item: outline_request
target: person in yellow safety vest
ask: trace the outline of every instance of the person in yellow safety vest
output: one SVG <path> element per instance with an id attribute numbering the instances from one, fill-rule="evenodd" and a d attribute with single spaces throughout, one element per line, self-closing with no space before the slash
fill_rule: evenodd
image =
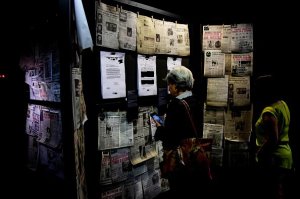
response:
<path id="1" fill-rule="evenodd" d="M 259 173 L 258 174 L 259 180 L 256 182 L 261 183 L 258 187 L 261 189 L 260 193 L 265 193 L 266 198 L 286 198 L 286 182 L 287 177 L 291 172 L 293 165 L 292 151 L 289 144 L 290 111 L 287 104 L 280 96 L 279 86 L 273 75 L 266 75 L 260 76 L 255 80 L 255 88 L 254 92 L 255 98 L 255 103 L 261 112 L 261 113 L 255 124 L 256 148 L 256 160 Z"/>

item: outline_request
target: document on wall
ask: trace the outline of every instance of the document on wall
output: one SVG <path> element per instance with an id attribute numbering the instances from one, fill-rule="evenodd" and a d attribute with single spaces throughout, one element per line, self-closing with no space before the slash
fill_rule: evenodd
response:
<path id="1" fill-rule="evenodd" d="M 133 176 L 135 177 L 139 176 L 144 173 L 148 171 L 148 169 L 146 163 L 147 162 L 142 162 L 144 163 L 138 164 L 133 166 L 132 171 L 133 169 Z"/>
<path id="2" fill-rule="evenodd" d="M 112 184 L 111 163 L 110 150 L 103 150 L 101 153 L 101 158 L 100 175 L 100 184 L 103 185 Z"/>
<path id="3" fill-rule="evenodd" d="M 104 188 L 101 193 L 101 197 L 99 198 L 104 199 L 113 199 L 122 198 L 122 196 L 124 184 L 116 184 L 118 183 L 115 184 Z"/>
<path id="4" fill-rule="evenodd" d="M 156 19 L 154 19 L 155 31 L 155 54 L 166 54 L 167 50 L 166 49 L 166 35 L 167 31 L 166 30 L 166 26 L 164 25 L 164 21 Z"/>
<path id="5" fill-rule="evenodd" d="M 46 144 L 47 146 L 51 146 L 52 148 L 56 148 L 61 145 L 62 133 L 61 116 L 60 111 L 56 110 L 51 110 L 46 108 L 42 108 L 44 109 L 41 109 L 40 128 L 37 139 L 38 142 Z"/>
<path id="6" fill-rule="evenodd" d="M 36 137 L 38 137 L 40 130 L 40 122 L 41 106 L 39 105 L 32 104 L 28 104 L 27 112 L 26 123 L 26 133 L 29 135 Z"/>
<path id="7" fill-rule="evenodd" d="M 187 24 L 180 24 L 176 23 L 175 29 L 176 37 L 177 42 L 175 42 L 176 46 L 176 51 L 177 49 L 176 55 L 181 56 L 189 56 L 190 54 L 190 44 L 189 33 L 189 29 Z"/>
<path id="8" fill-rule="evenodd" d="M 236 54 L 231 54 L 231 75 L 234 76 L 250 76 L 252 75 L 253 67 L 253 54 L 251 51 L 250 53 Z"/>
<path id="9" fill-rule="evenodd" d="M 123 194 L 122 198 L 127 199 L 133 199 L 137 198 L 135 196 L 135 184 L 134 179 L 130 179 L 130 180 L 125 181 L 123 189 Z"/>
<path id="10" fill-rule="evenodd" d="M 51 101 L 60 102 L 60 96 L 60 64 L 58 48 L 58 44 L 55 42 L 46 43 L 40 42 L 44 44 L 38 44 L 32 41 L 29 45 L 28 49 L 23 52 L 25 55 L 21 56 L 19 63 L 20 67 L 25 71 L 25 81 L 29 86 L 29 95 L 30 99 L 35 100 Z"/>
<path id="11" fill-rule="evenodd" d="M 225 73 L 225 54 L 223 53 L 219 50 L 205 50 L 204 53 L 204 76 L 209 77 L 224 77 Z"/>
<path id="12" fill-rule="evenodd" d="M 101 150 L 115 148 L 120 147 L 119 144 L 119 137 L 120 127 L 119 129 L 120 120 L 119 113 L 117 112 L 106 112 L 104 113 L 100 113 L 100 115 L 98 118 L 98 149 Z"/>
<path id="13" fill-rule="evenodd" d="M 44 62 L 36 68 L 27 70 L 25 75 L 26 83 L 28 83 L 30 90 L 30 99 L 36 100 L 49 101 L 54 101 L 59 102 L 60 100 L 60 85 L 58 80 L 53 81 L 51 80 L 54 80 L 54 72 L 48 72 L 50 71 L 48 70 L 53 71 L 52 65 L 53 63 L 51 54 L 47 57 L 51 57 L 47 62 Z"/>
<path id="14" fill-rule="evenodd" d="M 215 78 L 207 78 L 207 102 L 206 100 L 207 105 L 212 106 L 218 106 L 225 107 L 227 106 L 228 92 L 228 75 L 225 75 L 225 77 Z"/>
<path id="15" fill-rule="evenodd" d="M 117 148 L 128 146 L 132 146 L 134 142 L 133 137 L 133 125 L 132 123 L 128 123 L 126 118 L 126 114 L 125 110 L 120 112 L 116 111 L 117 112 L 108 112 L 100 113 L 99 117 L 98 118 L 98 149 L 101 150 Z"/>
<path id="16" fill-rule="evenodd" d="M 84 9 L 82 2 L 82 0 L 74 0 L 74 8 L 75 12 L 76 24 L 77 31 L 79 44 L 80 50 L 81 50 L 94 47 L 93 46 L 93 43 L 90 31 L 86 17 Z"/>
<path id="17" fill-rule="evenodd" d="M 135 193 L 135 197 L 133 198 L 138 199 L 144 199 L 143 194 L 143 189 L 142 180 L 141 176 L 137 176 L 136 178 L 135 176 L 134 184 L 135 182 L 134 187 Z"/>
<path id="18" fill-rule="evenodd" d="M 34 136 L 39 143 L 42 143 L 53 148 L 58 148 L 61 144 L 62 135 L 61 118 L 61 114 L 60 110 L 56 109 L 54 109 L 44 106 L 36 105 L 32 104 L 28 104 L 26 123 L 26 133 L 29 135 Z"/>
<path id="19" fill-rule="evenodd" d="M 137 26 L 136 28 L 137 20 L 137 14 L 133 12 L 122 9 L 121 10 L 119 14 L 120 17 L 119 18 L 119 42 L 120 48 L 133 51 L 136 51 L 136 41 L 137 35 L 136 37 Z"/>
<path id="20" fill-rule="evenodd" d="M 224 133 L 225 139 L 233 141 L 249 141 L 251 132 L 252 132 L 252 117 L 253 113 L 252 108 L 252 107 L 248 110 L 239 110 L 235 109 L 235 110 L 228 109 L 226 113 L 225 114 L 225 128 Z"/>
<path id="21" fill-rule="evenodd" d="M 100 1 L 100 5 L 96 0 L 96 18 L 97 16 L 96 23 L 96 45 L 114 49 L 119 49 L 119 41 L 118 37 L 119 33 L 119 12 L 117 11 L 117 7 L 105 4 L 101 2 Z"/>
<path id="22" fill-rule="evenodd" d="M 156 37 L 155 33 L 154 22 L 152 18 L 143 15 L 139 15 L 137 19 L 137 52 L 143 54 L 154 54 L 155 52 L 155 37 Z"/>
<path id="23" fill-rule="evenodd" d="M 128 179 L 128 176 L 131 171 L 129 157 L 129 148 L 119 148 L 117 149 L 112 149 L 111 152 L 111 171 L 112 181 L 113 183 L 120 182 L 124 181 Z"/>
<path id="24" fill-rule="evenodd" d="M 235 24 L 231 26 L 231 51 L 234 52 L 252 52 L 253 50 L 253 29 L 252 24 Z"/>
<path id="25" fill-rule="evenodd" d="M 231 66 L 231 54 L 230 53 L 226 53 L 225 56 L 225 74 L 227 75 L 231 75 L 232 71 Z"/>
<path id="26" fill-rule="evenodd" d="M 72 97 L 73 111 L 74 129 L 77 129 L 84 125 L 84 124 L 87 120 L 86 111 L 86 107 L 83 92 L 82 87 L 81 68 L 72 68 Z"/>
<path id="27" fill-rule="evenodd" d="M 154 198 L 161 192 L 160 179 L 158 170 L 154 170 L 153 172 L 147 172 L 143 174 L 142 173 L 141 179 L 142 177 L 142 182 L 144 194 L 144 198 L 146 199 L 150 199 Z"/>
<path id="28" fill-rule="evenodd" d="M 231 25 L 223 25 L 223 31 L 221 43 L 221 49 L 223 53 L 231 53 Z"/>
<path id="29" fill-rule="evenodd" d="M 211 138 L 212 140 L 212 147 L 215 148 L 223 148 L 224 129 L 224 126 L 220 124 L 214 124 L 204 123 L 203 126 L 203 138 Z"/>
<path id="30" fill-rule="evenodd" d="M 182 64 L 182 58 L 178 57 L 168 57 L 167 60 L 167 68 L 168 72 L 174 69 L 175 67 L 183 65 Z"/>
<path id="31" fill-rule="evenodd" d="M 147 107 L 139 107 L 138 118 L 138 119 L 134 121 L 134 144 L 131 148 L 130 146 L 130 150 L 131 156 L 130 154 L 131 162 L 134 166 L 135 165 L 142 162 L 154 157 L 157 154 L 155 150 L 155 146 L 152 145 L 152 137 L 150 123 L 150 118 L 149 114 L 154 111 L 153 107 L 149 107 L 145 106 Z"/>
<path id="32" fill-rule="evenodd" d="M 76 129 L 80 128 L 86 120 L 87 119 L 86 114 L 86 110 L 85 103 L 82 90 L 82 86 L 81 69 L 80 67 L 73 67 L 72 70 L 72 98 L 73 110 L 74 129 Z"/>
<path id="33" fill-rule="evenodd" d="M 219 124 L 224 124 L 224 108 L 222 107 L 217 107 L 207 106 L 205 103 L 204 105 L 204 113 L 203 120 L 204 118 L 204 123 Z"/>
<path id="34" fill-rule="evenodd" d="M 132 146 L 134 144 L 133 133 L 133 122 L 128 122 L 127 117 L 127 112 L 125 111 L 121 111 L 119 112 L 120 116 L 120 135 L 119 133 L 120 140 L 120 144 L 118 144 L 122 147 L 127 146 Z"/>
<path id="35" fill-rule="evenodd" d="M 157 95 L 157 84 L 156 65 L 156 56 L 147 56 L 138 54 L 138 62 L 137 60 L 138 68 L 138 96 L 148 96 Z"/>
<path id="36" fill-rule="evenodd" d="M 125 64 L 125 53 L 117 52 L 110 52 L 100 51 L 100 61 L 101 83 L 101 90 L 103 99 L 121 98 L 126 96 Z"/>
<path id="37" fill-rule="evenodd" d="M 54 98 L 54 94 L 51 89 L 50 84 L 45 83 L 47 82 L 31 80 L 30 89 L 30 99 L 46 101 L 57 101 Z"/>
<path id="38" fill-rule="evenodd" d="M 165 30 L 167 31 L 166 36 L 166 47 L 167 51 L 166 53 L 170 55 L 177 55 L 177 42 L 176 27 L 176 23 L 167 21 L 164 22 Z"/>
<path id="39" fill-rule="evenodd" d="M 150 117 L 143 114 L 149 114 L 146 112 L 143 113 L 139 111 L 138 118 L 135 122 L 134 120 L 134 144 L 130 149 L 131 156 L 130 154 L 131 162 L 134 166 L 135 165 L 142 162 L 146 160 L 146 156 L 145 149 L 146 140 L 145 137 L 150 134 L 147 132 L 146 131 L 149 130 L 146 125 L 149 118 Z M 144 131 L 144 125 L 146 130 Z M 146 132 L 146 136 L 145 134 Z"/>
<path id="40" fill-rule="evenodd" d="M 202 50 L 221 50 L 221 45 L 223 30 L 223 26 L 221 25 L 205 25 L 207 26 L 203 26 L 203 33 L 202 42 L 203 40 L 202 46 Z"/>
<path id="41" fill-rule="evenodd" d="M 250 76 L 238 77 L 229 76 L 229 79 L 228 98 L 230 106 L 245 106 L 250 105 Z"/>

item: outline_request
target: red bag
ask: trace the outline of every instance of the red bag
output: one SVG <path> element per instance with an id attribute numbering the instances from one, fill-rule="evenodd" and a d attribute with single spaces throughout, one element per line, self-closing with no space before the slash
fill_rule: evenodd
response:
<path id="1" fill-rule="evenodd" d="M 212 141 L 214 140 L 207 138 L 187 138 L 189 139 L 182 140 L 180 147 L 182 154 L 182 160 L 187 169 L 191 174 L 196 173 L 201 175 L 202 179 L 212 180 L 212 177 L 210 168 L 211 164 L 210 159 L 210 155 L 212 148 Z"/>
<path id="2" fill-rule="evenodd" d="M 181 158 L 179 154 L 180 154 L 179 150 L 180 150 L 178 146 L 176 149 L 172 149 L 166 150 L 164 148 L 163 155 L 163 160 L 160 164 L 161 176 L 163 178 L 167 178 L 174 172 L 178 171 L 183 165 L 180 159 Z"/>
<path id="3" fill-rule="evenodd" d="M 190 112 L 189 106 L 185 100 L 182 100 L 182 102 L 185 107 L 187 115 L 189 118 L 194 131 L 195 137 L 193 138 L 189 138 L 182 140 L 180 144 L 177 148 L 168 150 L 164 150 L 163 157 L 163 162 L 160 163 L 161 175 L 164 179 L 173 174 L 172 173 L 178 171 L 176 170 L 184 169 L 190 173 L 191 175 L 196 174 L 200 175 L 202 179 L 212 180 L 212 177 L 210 167 L 210 153 L 212 149 L 212 139 L 206 138 L 198 138 L 196 129 L 193 121 Z"/>
<path id="4" fill-rule="evenodd" d="M 180 145 L 176 149 L 164 150 L 163 157 L 163 162 L 160 163 L 161 177 L 168 178 L 172 173 L 177 171 L 181 169 L 184 169 L 190 173 L 191 175 L 196 174 L 200 175 L 203 180 L 205 179 L 210 180 L 212 179 L 210 168 L 210 155 L 212 143 L 212 139 L 194 138 L 183 139 Z"/>

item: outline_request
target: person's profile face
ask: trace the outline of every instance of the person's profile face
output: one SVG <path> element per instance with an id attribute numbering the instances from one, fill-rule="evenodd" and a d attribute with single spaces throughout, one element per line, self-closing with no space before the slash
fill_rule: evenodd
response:
<path id="1" fill-rule="evenodd" d="M 177 89 L 175 84 L 173 84 L 169 83 L 168 86 L 169 91 L 172 96 L 176 97 L 178 94 Z"/>

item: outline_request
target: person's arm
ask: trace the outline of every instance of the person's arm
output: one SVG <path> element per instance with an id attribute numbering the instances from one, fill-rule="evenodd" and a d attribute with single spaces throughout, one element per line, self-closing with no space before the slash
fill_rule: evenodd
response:
<path id="1" fill-rule="evenodd" d="M 264 143 L 258 152 L 258 155 L 269 154 L 272 152 L 277 145 L 278 141 L 278 122 L 275 116 L 270 113 L 267 112 L 263 114 L 263 121 L 265 136 L 265 141 Z"/>
<path id="2" fill-rule="evenodd" d="M 157 126 L 157 127 L 154 137 L 155 141 L 162 140 L 160 141 L 165 141 L 165 129 L 163 125 L 162 127 L 159 123 Z"/>

